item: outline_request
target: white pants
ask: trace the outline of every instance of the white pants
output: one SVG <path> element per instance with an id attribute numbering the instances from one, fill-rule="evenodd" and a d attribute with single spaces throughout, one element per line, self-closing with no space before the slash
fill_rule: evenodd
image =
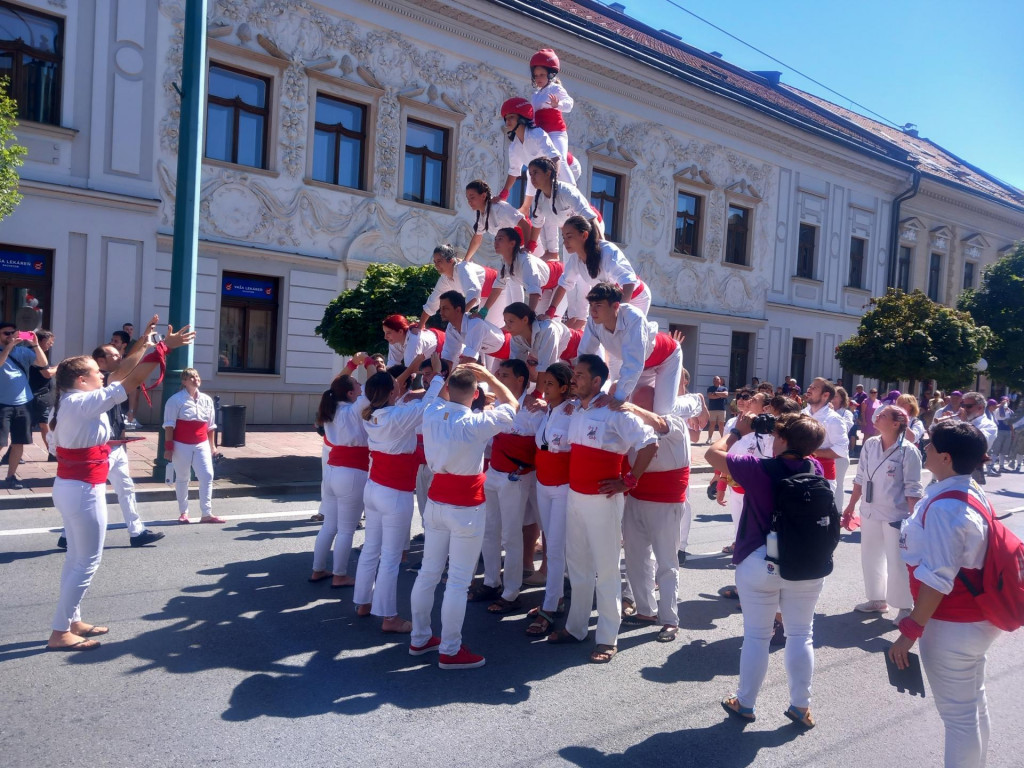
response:
<path id="1" fill-rule="evenodd" d="M 736 537 L 738 532 L 738 527 L 741 516 L 744 498 L 744 494 L 735 490 L 732 486 L 727 486 L 725 491 L 726 505 L 732 519 L 733 527 L 733 541 Z"/>
<path id="2" fill-rule="evenodd" d="M 427 502 L 427 496 L 431 482 L 433 478 L 433 473 L 427 464 L 421 464 L 417 470 L 415 495 L 417 508 L 422 523 Z"/>
<path id="3" fill-rule="evenodd" d="M 683 513 L 683 502 L 672 504 L 627 498 L 622 521 L 622 536 L 627 574 L 632 587 L 637 613 L 646 616 L 654 615 L 656 606 L 659 623 L 678 627 L 678 558 L 680 521 Z M 656 564 L 656 572 L 652 575 L 650 565 L 652 551 Z M 655 582 L 660 592 L 660 599 L 655 601 Z"/>
<path id="4" fill-rule="evenodd" d="M 679 551 L 686 551 L 688 544 L 688 538 L 692 520 L 692 508 L 688 499 L 683 505 L 683 512 L 680 520 L 679 537 Z"/>
<path id="5" fill-rule="evenodd" d="M 548 289 L 542 290 L 540 299 L 535 310 L 536 314 L 539 316 L 543 315 L 551 305 L 555 289 Z M 568 304 L 568 292 L 556 308 L 558 317 L 564 317 Z"/>
<path id="6" fill-rule="evenodd" d="M 907 569 L 900 556 L 899 543 L 900 531 L 892 527 L 886 520 L 862 519 L 861 526 L 861 562 L 867 600 L 873 601 L 886 601 L 890 607 L 898 609 L 911 609 L 914 605 L 909 584 L 909 575 Z"/>
<path id="7" fill-rule="evenodd" d="M 485 495 L 486 519 L 482 549 L 484 565 L 484 585 L 492 587 L 503 586 L 502 598 L 511 601 L 517 598 L 522 587 L 523 561 L 523 525 L 526 506 L 536 484 L 535 473 L 520 475 L 518 480 L 513 481 L 508 478 L 508 473 L 488 468 L 484 488 Z M 505 566 L 503 576 L 501 570 L 501 551 L 505 551 Z"/>
<path id="8" fill-rule="evenodd" d="M 482 546 L 486 513 L 485 506 L 466 507 L 443 504 L 428 500 L 424 515 L 425 538 L 422 565 L 412 589 L 411 602 L 413 628 L 410 641 L 414 645 L 424 645 L 431 637 L 431 616 L 436 586 L 440 580 L 446 559 L 448 563 L 448 579 L 442 600 L 441 615 L 442 628 L 439 652 L 445 655 L 456 655 L 462 643 L 462 630 L 467 604 L 466 595 L 476 569 Z"/>
<path id="9" fill-rule="evenodd" d="M 358 605 L 371 604 L 371 613 L 376 616 L 391 617 L 398 615 L 397 598 L 397 584 L 403 550 L 408 548 L 414 501 L 413 492 L 393 489 L 368 480 L 363 497 L 366 517 L 365 540 L 358 561 L 353 601 Z"/>
<path id="10" fill-rule="evenodd" d="M 836 477 L 835 484 L 833 488 L 834 494 L 834 499 L 837 510 L 841 513 L 845 506 L 845 481 L 848 470 L 850 466 L 850 459 L 846 457 L 835 458 Z"/>
<path id="11" fill-rule="evenodd" d="M 1001 631 L 989 622 L 961 623 L 933 619 L 928 621 L 920 641 L 920 654 L 937 709 L 945 727 L 945 768 L 977 768 L 984 766 L 988 744 L 990 727 L 984 683 L 987 650 Z"/>
<path id="12" fill-rule="evenodd" d="M 560 156 L 568 162 L 569 149 L 567 131 L 564 130 L 560 131 L 548 132 L 548 137 L 554 145 Z M 575 186 L 574 175 L 570 174 L 569 178 L 558 178 L 562 181 Z"/>
<path id="13" fill-rule="evenodd" d="M 634 298 L 624 296 L 623 301 L 630 304 L 634 307 L 642 312 L 645 317 L 648 315 L 652 302 L 652 294 L 650 289 L 645 282 L 641 293 Z M 673 397 L 678 393 L 678 379 L 676 391 Z M 679 365 L 682 366 L 681 356 L 681 352 Z M 655 412 L 662 413 L 660 410 Z"/>
<path id="14" fill-rule="evenodd" d="M 61 576 L 60 596 L 52 625 L 53 630 L 59 632 L 68 631 L 72 623 L 81 620 L 81 602 L 101 561 L 107 523 L 106 483 L 94 485 L 81 481 L 58 478 L 54 480 L 52 492 L 54 503 L 62 517 L 67 541 L 67 550 Z"/>
<path id="15" fill-rule="evenodd" d="M 190 470 L 194 469 L 198 480 L 199 488 L 199 502 L 202 517 L 212 516 L 212 490 L 213 470 L 212 457 L 208 439 L 193 445 L 175 442 L 173 446 L 172 462 L 175 474 L 175 493 L 180 515 L 188 513 L 188 488 L 191 475 Z"/>
<path id="16" fill-rule="evenodd" d="M 589 316 L 589 304 L 586 299 L 586 295 L 589 291 L 589 288 L 584 286 L 582 282 L 578 282 L 566 293 L 566 310 L 564 316 L 567 319 L 573 319 L 586 320 Z"/>
<path id="17" fill-rule="evenodd" d="M 541 526 L 545 536 L 545 553 L 547 561 L 547 574 L 544 599 L 542 609 L 549 613 L 557 611 L 559 602 L 563 596 L 566 561 L 566 508 L 569 485 L 548 486 L 536 483 L 536 497 Z"/>
<path id="18" fill-rule="evenodd" d="M 130 463 L 124 445 L 118 445 L 111 450 L 108 461 L 109 469 L 108 479 L 117 494 L 119 505 L 130 537 L 136 537 L 144 531 L 145 527 L 137 511 L 135 495 L 135 487 L 130 474 Z"/>
<path id="19" fill-rule="evenodd" d="M 673 409 L 678 393 L 682 369 L 682 352 L 678 349 L 664 361 L 656 366 L 644 369 L 641 373 L 637 383 L 638 387 L 646 385 L 653 386 L 654 390 L 654 412 L 658 414 L 669 414 Z"/>
<path id="20" fill-rule="evenodd" d="M 621 593 L 619 563 L 621 547 L 621 525 L 624 507 L 624 495 L 618 494 L 610 498 L 602 494 L 592 495 L 579 493 L 570 489 L 567 495 L 566 548 L 566 560 L 572 591 L 572 599 L 565 627 L 568 632 L 578 639 L 585 639 L 589 631 L 589 620 L 596 590 L 598 617 L 595 643 L 616 646 L 621 617 Z"/>
<path id="21" fill-rule="evenodd" d="M 789 685 L 790 705 L 802 708 L 810 707 L 811 681 L 814 665 L 813 642 L 813 613 L 824 580 L 786 581 L 779 576 L 777 566 L 764 560 L 766 547 L 762 546 L 745 558 L 736 568 L 736 583 L 743 610 L 744 635 L 741 652 L 739 685 L 736 694 L 741 706 L 753 708 L 767 671 L 769 659 L 769 645 L 774 629 L 775 613 L 781 609 L 786 636 L 785 665 Z"/>
<path id="22" fill-rule="evenodd" d="M 346 575 L 354 534 L 363 511 L 363 495 L 369 473 L 359 469 L 326 465 L 323 469 L 321 512 L 325 517 L 315 541 L 313 571 L 327 571 L 328 558 L 333 544 L 332 573 L 337 576 Z"/>

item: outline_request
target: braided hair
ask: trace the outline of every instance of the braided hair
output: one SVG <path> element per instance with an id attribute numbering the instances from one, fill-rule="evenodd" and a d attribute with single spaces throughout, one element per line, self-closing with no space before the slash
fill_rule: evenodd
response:
<path id="1" fill-rule="evenodd" d="M 588 234 L 583 247 L 586 255 L 585 263 L 590 278 L 597 278 L 599 274 L 601 261 L 601 251 L 599 243 L 599 236 L 595 226 L 590 220 L 578 215 L 569 218 L 566 222 L 566 226 L 571 226 L 581 234 Z"/>
<path id="2" fill-rule="evenodd" d="M 349 394 L 355 390 L 357 381 L 347 374 L 343 373 L 337 375 L 332 381 L 329 389 L 324 391 L 319 404 L 315 421 L 316 426 L 321 426 L 325 423 L 333 421 L 338 404 L 343 402 L 347 402 Z"/>
<path id="3" fill-rule="evenodd" d="M 538 157 L 529 162 L 529 167 L 537 169 L 550 175 L 552 188 L 551 191 L 551 197 L 552 213 L 557 215 L 556 199 L 558 187 L 558 163 L 551 158 L 547 157 Z M 531 219 L 536 216 L 538 204 L 542 193 L 538 190 L 531 212 Z"/>
<path id="4" fill-rule="evenodd" d="M 477 179 L 468 183 L 466 187 L 466 191 L 472 191 L 485 196 L 485 218 L 483 231 L 488 231 L 489 217 L 491 211 L 492 199 L 492 193 L 490 187 L 485 181 Z M 480 211 L 477 211 L 474 226 L 474 233 L 479 232 Z"/>
<path id="5" fill-rule="evenodd" d="M 362 418 L 368 421 L 375 411 L 388 406 L 391 395 L 396 385 L 395 379 L 389 372 L 378 372 L 368 379 L 365 386 L 365 394 L 370 404 L 362 411 Z"/>
<path id="6" fill-rule="evenodd" d="M 498 234 L 501 234 L 513 241 L 514 245 L 513 258 L 512 265 L 507 265 L 502 259 L 502 265 L 500 275 L 501 279 L 507 276 L 514 276 L 515 257 L 523 250 L 523 243 L 521 231 L 519 228 L 506 227 L 499 230 Z"/>
<path id="7" fill-rule="evenodd" d="M 63 393 L 74 390 L 74 385 L 78 378 L 88 374 L 91 369 L 90 362 L 95 363 L 92 357 L 83 355 L 65 359 L 58 366 L 54 378 L 56 387 L 54 409 L 49 424 L 51 430 L 56 427 L 58 414 Z"/>

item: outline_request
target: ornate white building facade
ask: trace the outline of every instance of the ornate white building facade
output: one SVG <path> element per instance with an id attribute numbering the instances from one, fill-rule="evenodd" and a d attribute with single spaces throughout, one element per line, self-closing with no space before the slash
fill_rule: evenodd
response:
<path id="1" fill-rule="evenodd" d="M 307 423 L 340 361 L 313 332 L 331 298 L 357 283 L 370 263 L 425 264 L 438 242 L 468 245 L 474 220 L 461 191 L 477 177 L 500 189 L 506 174 L 505 146 L 498 110 L 506 97 L 529 94 L 528 59 L 541 46 L 557 49 L 576 108 L 566 115 L 571 150 L 583 165 L 580 188 L 602 203 L 617 240 L 653 291 L 652 319 L 685 332 L 684 356 L 698 388 L 723 374 L 734 386 L 755 376 L 778 383 L 784 374 L 841 376 L 833 347 L 854 332 L 865 305 L 892 280 L 893 203 L 923 174 L 916 196 L 901 204 L 898 244 L 909 248 L 908 286 L 926 288 L 940 253 L 941 302 L 953 303 L 972 262 L 974 279 L 1024 232 L 1024 197 L 930 178 L 912 146 L 906 146 L 779 84 L 772 73 L 746 73 L 592 2 L 353 0 L 210 0 L 208 135 L 202 182 L 196 361 L 206 389 L 247 407 L 250 423 Z M 90 350 L 129 320 L 138 326 L 153 310 L 166 314 L 173 215 L 184 0 L 142 3 L 125 0 L 2 0 L 0 12 L 28 18 L 35 46 L 46 46 L 46 19 L 59 21 L 59 78 L 50 80 L 55 107 L 24 118 L 17 134 L 30 151 L 23 172 L 24 203 L 0 228 L 5 313 L 33 292 L 65 355 Z M 495 263 L 486 243 L 480 263 Z"/>

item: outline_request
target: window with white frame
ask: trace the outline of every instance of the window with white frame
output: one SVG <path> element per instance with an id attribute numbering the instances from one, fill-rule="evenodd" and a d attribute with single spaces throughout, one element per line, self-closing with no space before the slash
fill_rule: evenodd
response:
<path id="1" fill-rule="evenodd" d="M 0 78 L 8 78 L 7 92 L 17 104 L 17 119 L 53 125 L 61 125 L 61 83 L 63 66 L 64 20 L 7 2 L 0 2 Z"/>

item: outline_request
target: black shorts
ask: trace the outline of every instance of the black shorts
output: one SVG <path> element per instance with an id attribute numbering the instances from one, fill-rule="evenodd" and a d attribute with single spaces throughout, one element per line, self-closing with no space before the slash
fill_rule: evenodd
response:
<path id="1" fill-rule="evenodd" d="M 0 405 L 0 446 L 6 446 L 10 437 L 11 444 L 27 445 L 32 443 L 31 420 L 28 404 L 14 405 Z"/>
<path id="2" fill-rule="evenodd" d="M 27 404 L 31 418 L 31 425 L 34 426 L 48 422 L 51 414 L 51 406 L 39 398 L 35 398 Z"/>

